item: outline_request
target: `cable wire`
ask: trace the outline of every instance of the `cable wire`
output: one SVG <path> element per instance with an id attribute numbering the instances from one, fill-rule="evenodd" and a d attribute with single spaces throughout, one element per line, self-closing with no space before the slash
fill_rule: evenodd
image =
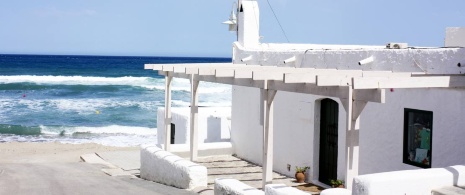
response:
<path id="1" fill-rule="evenodd" d="M 278 19 L 278 18 L 273 9 L 269 1 L 270 0 L 267 0 L 267 2 L 273 14 L 281 29 L 281 30 L 283 33 L 288 43 L 289 43 L 289 40 L 281 24 Z"/>

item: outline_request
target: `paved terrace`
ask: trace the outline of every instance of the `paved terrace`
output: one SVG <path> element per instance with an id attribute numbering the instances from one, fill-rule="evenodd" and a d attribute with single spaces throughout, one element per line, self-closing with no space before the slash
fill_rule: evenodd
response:
<path id="1" fill-rule="evenodd" d="M 208 168 L 208 188 L 196 189 L 194 191 L 200 194 L 205 195 L 213 194 L 213 190 L 214 180 L 217 178 L 233 178 L 241 181 L 255 188 L 261 189 L 262 171 L 262 167 L 243 160 L 233 156 L 225 155 L 218 156 L 200 157 L 197 163 L 204 165 Z M 101 164 L 105 163 L 110 168 L 106 169 L 101 169 L 106 173 L 113 176 L 130 175 L 139 176 L 140 160 L 140 152 L 135 151 L 126 152 L 102 152 L 98 153 L 92 157 L 87 156 L 86 162 L 92 161 Z M 290 178 L 286 176 L 277 173 L 273 173 L 273 183 L 280 183 L 306 190 L 310 194 L 318 194 L 323 188 L 310 184 L 296 183 L 294 178 Z"/>
<path id="2" fill-rule="evenodd" d="M 242 182 L 255 188 L 261 189 L 262 185 L 262 167 L 252 163 L 248 162 L 236 157 L 223 155 L 221 156 L 199 157 L 198 163 L 203 165 L 208 168 L 208 188 L 212 191 L 211 194 L 213 194 L 213 190 L 214 180 L 217 178 L 233 178 L 238 180 Z M 308 194 L 318 194 L 323 189 L 313 185 L 306 185 L 302 183 L 296 183 L 294 178 L 290 178 L 275 172 L 273 174 L 273 183 L 280 184 L 285 184 L 288 186 L 292 186 L 300 188 L 304 188 L 305 185 L 306 190 L 311 190 Z M 208 189 L 204 191 L 199 194 L 207 194 Z"/>

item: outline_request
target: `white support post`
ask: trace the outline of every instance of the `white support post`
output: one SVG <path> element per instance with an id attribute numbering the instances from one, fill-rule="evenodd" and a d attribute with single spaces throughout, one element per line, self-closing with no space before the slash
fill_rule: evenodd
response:
<path id="1" fill-rule="evenodd" d="M 199 82 L 198 78 L 197 80 L 194 74 L 192 74 L 190 79 L 191 87 L 191 102 L 190 123 L 190 160 L 192 161 L 196 161 L 198 156 L 198 95 L 197 91 L 199 83 Z"/>
<path id="2" fill-rule="evenodd" d="M 165 75 L 165 114 L 164 118 L 165 136 L 165 140 L 164 147 L 165 151 L 170 151 L 171 145 L 170 141 L 171 139 L 171 118 L 172 120 L 171 111 L 171 88 L 172 74 L 168 72 L 167 75 L 166 77 Z"/>
<path id="3" fill-rule="evenodd" d="M 343 104 L 346 111 L 346 151 L 345 149 L 346 162 L 345 166 L 346 170 L 345 180 L 347 189 L 352 189 L 353 178 L 358 175 L 359 159 L 359 123 L 360 115 L 364 108 L 367 103 L 366 101 L 354 101 L 354 91 L 351 86 L 348 89 L 348 95 L 347 99 L 343 100 Z"/>
<path id="4" fill-rule="evenodd" d="M 262 99 L 264 112 L 263 123 L 263 161 L 262 184 L 262 188 L 265 189 L 265 185 L 270 184 L 273 178 L 273 101 L 277 91 L 273 90 L 267 89 L 267 85 L 268 81 L 264 81 L 265 85 L 263 91 Z"/>

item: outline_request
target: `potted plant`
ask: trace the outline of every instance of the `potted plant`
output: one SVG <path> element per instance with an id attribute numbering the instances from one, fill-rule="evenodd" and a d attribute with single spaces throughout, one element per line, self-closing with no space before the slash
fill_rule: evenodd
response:
<path id="1" fill-rule="evenodd" d="M 307 166 L 303 167 L 296 166 L 295 172 L 296 170 L 295 177 L 297 181 L 297 183 L 303 183 L 305 179 L 305 173 L 307 169 L 309 169 L 311 168 Z"/>
<path id="2" fill-rule="evenodd" d="M 336 179 L 332 179 L 331 178 L 330 183 L 333 188 L 345 188 L 344 183 L 344 181 L 342 180 Z"/>

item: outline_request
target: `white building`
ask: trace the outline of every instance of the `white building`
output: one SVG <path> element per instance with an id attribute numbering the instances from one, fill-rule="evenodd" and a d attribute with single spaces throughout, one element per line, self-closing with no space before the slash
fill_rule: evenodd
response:
<path id="1" fill-rule="evenodd" d="M 230 119 L 231 109 L 228 107 L 205 107 L 203 108 L 199 108 L 198 125 L 199 130 L 198 143 L 230 142 L 230 137 L 231 123 Z M 175 108 L 172 108 L 171 112 L 170 133 L 170 144 L 188 144 L 190 135 L 190 121 L 189 117 L 190 115 L 190 109 L 186 107 L 179 107 Z M 164 143 L 165 139 L 165 125 L 164 120 L 165 108 L 159 108 L 157 112 L 157 137 L 158 143 Z"/>
<path id="2" fill-rule="evenodd" d="M 238 31 L 238 41 L 233 44 L 233 64 L 165 65 L 146 65 L 146 68 L 157 70 L 167 78 L 167 100 L 165 120 L 170 120 L 170 81 L 172 77 L 191 78 L 192 90 L 190 129 L 191 160 L 195 160 L 198 141 L 197 122 L 197 89 L 199 81 L 233 84 L 231 116 L 231 141 L 235 155 L 264 166 L 264 184 L 271 181 L 271 169 L 289 176 L 293 176 L 295 166 L 310 166 L 313 182 L 328 183 L 330 179 L 341 179 L 346 181 L 347 188 L 351 189 L 353 177 L 357 175 L 390 171 L 435 167 L 442 167 L 465 163 L 465 150 L 463 146 L 465 121 L 465 105 L 462 100 L 465 96 L 465 47 L 465 28 L 447 28 L 445 48 L 425 48 L 411 47 L 403 43 L 393 43 L 386 46 L 289 44 L 271 44 L 259 42 L 258 6 L 256 0 L 238 0 L 237 22 L 233 16 L 229 22 L 231 29 Z"/>

